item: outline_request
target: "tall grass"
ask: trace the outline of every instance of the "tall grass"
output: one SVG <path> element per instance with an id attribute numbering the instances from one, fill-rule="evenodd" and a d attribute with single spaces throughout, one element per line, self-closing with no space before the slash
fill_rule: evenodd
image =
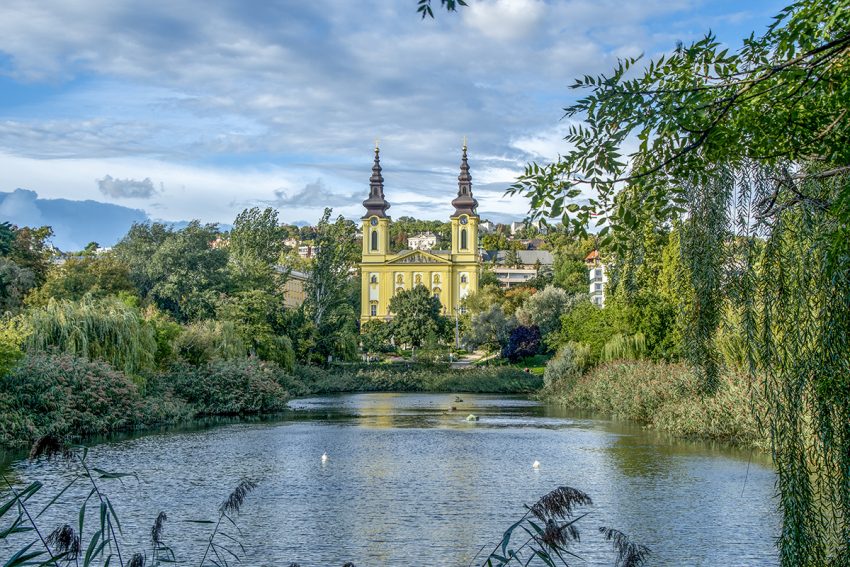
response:
<path id="1" fill-rule="evenodd" d="M 548 382 L 545 397 L 573 408 L 592 410 L 631 420 L 681 438 L 695 438 L 715 440 L 737 445 L 761 448 L 767 447 L 766 435 L 759 427 L 755 417 L 760 403 L 758 395 L 744 375 L 731 371 L 720 374 L 717 392 L 708 395 L 701 391 L 697 377 L 686 365 L 655 363 L 644 361 L 618 361 L 600 365 L 577 379 L 553 378 Z"/>

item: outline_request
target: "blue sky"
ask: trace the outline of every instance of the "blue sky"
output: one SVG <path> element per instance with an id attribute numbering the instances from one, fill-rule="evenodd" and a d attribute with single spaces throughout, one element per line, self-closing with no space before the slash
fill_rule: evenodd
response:
<path id="1" fill-rule="evenodd" d="M 26 187 L 44 198 L 89 199 L 144 210 L 152 219 L 230 222 L 243 207 L 272 205 L 286 222 L 315 221 L 326 205 L 351 218 L 359 218 L 368 187 L 374 139 L 381 141 L 386 193 L 394 217 L 447 218 L 455 191 L 462 138 L 468 136 L 474 189 L 482 215 L 500 219 L 524 217 L 528 203 L 502 194 L 526 162 L 551 160 L 564 151 L 562 109 L 578 94 L 566 88 L 575 76 L 608 71 L 620 56 L 644 54 L 653 58 L 712 30 L 734 49 L 750 31 L 762 32 L 783 3 L 680 0 L 480 0 L 454 14 L 437 11 L 435 21 L 418 19 L 415 0 L 311 1 L 149 1 L 5 0 L 0 8 L 0 192 Z"/>

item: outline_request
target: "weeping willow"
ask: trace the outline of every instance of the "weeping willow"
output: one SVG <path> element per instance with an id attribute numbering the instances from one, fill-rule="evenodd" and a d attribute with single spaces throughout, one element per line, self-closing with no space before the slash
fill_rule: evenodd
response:
<path id="1" fill-rule="evenodd" d="M 130 375 L 137 375 L 142 371 L 153 367 L 156 344 L 153 331 L 150 326 L 145 324 L 137 312 L 115 298 L 98 299 L 85 298 L 78 302 L 51 299 L 45 306 L 28 311 L 26 323 L 29 333 L 24 346 L 28 352 L 40 352 L 55 350 L 91 359 L 100 359 Z"/>
<path id="2" fill-rule="evenodd" d="M 745 357 L 754 388 L 760 388 L 767 410 L 757 416 L 770 435 L 784 524 L 778 541 L 782 565 L 850 565 L 850 238 L 842 196 L 847 194 L 848 176 L 821 175 L 816 168 L 785 165 L 771 167 L 752 165 L 731 171 L 716 172 L 709 183 L 695 184 L 689 191 L 689 208 L 683 244 L 694 290 L 694 303 L 690 311 L 688 350 L 692 361 L 704 374 L 708 387 L 714 386 L 719 364 L 716 333 L 721 321 L 724 302 L 733 303 L 744 340 Z"/>

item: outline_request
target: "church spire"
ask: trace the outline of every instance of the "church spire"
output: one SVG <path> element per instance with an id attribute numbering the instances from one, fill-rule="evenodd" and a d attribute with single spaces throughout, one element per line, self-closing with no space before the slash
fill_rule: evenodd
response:
<path id="1" fill-rule="evenodd" d="M 473 197 L 472 190 L 472 180 L 469 171 L 469 166 L 467 158 L 467 147 L 465 139 L 462 151 L 462 157 L 458 179 L 458 196 L 451 202 L 455 209 L 455 213 L 451 216 L 456 217 L 463 214 L 470 215 L 477 215 L 477 211 L 478 201 Z"/>
<path id="2" fill-rule="evenodd" d="M 380 163 L 379 152 L 379 148 L 376 141 L 374 162 L 370 179 L 370 193 L 368 199 L 363 201 L 363 205 L 367 210 L 363 218 L 367 218 L 371 216 L 386 217 L 386 210 L 391 206 L 384 198 L 382 170 Z"/>

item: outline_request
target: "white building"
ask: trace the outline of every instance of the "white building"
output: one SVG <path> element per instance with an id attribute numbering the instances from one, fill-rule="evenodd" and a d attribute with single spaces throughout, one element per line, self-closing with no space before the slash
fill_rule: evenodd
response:
<path id="1" fill-rule="evenodd" d="M 408 249 L 415 250 L 433 250 L 435 247 L 438 241 L 437 235 L 431 232 L 426 232 L 407 238 L 408 245 Z"/>
<path id="2" fill-rule="evenodd" d="M 605 265 L 601 262 L 598 251 L 594 250 L 586 257 L 585 262 L 588 268 L 589 278 L 589 292 L 591 300 L 594 304 L 604 308 L 605 302 L 605 290 L 608 279 L 607 278 L 606 269 Z"/>
<path id="3" fill-rule="evenodd" d="M 484 220 L 479 223 L 479 233 L 484 234 L 488 234 L 494 232 L 495 228 L 495 224 L 489 220 Z"/>
<path id="4" fill-rule="evenodd" d="M 553 263 L 553 257 L 550 251 L 528 250 L 518 250 L 516 254 L 517 263 L 513 265 L 508 265 L 507 261 L 512 252 L 506 251 L 490 251 L 482 254 L 482 261 L 492 263 L 492 271 L 500 282 L 501 287 L 506 289 L 526 285 L 528 281 L 536 277 L 540 273 L 551 271 Z"/>

